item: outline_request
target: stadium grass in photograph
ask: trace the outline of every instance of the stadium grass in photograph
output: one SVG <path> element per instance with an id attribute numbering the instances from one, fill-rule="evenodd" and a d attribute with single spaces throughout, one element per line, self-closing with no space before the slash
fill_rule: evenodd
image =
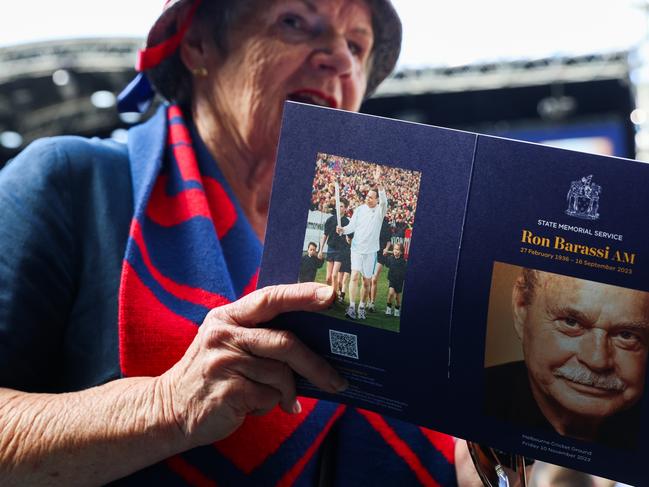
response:
<path id="1" fill-rule="evenodd" d="M 356 321 L 360 324 L 378 328 L 394 332 L 400 332 L 400 318 L 393 315 L 385 315 L 388 290 L 387 272 L 383 272 L 379 277 L 378 284 L 377 296 L 375 304 L 376 308 L 375 312 L 367 312 L 365 321 Z M 348 297 L 345 297 L 344 304 L 336 301 L 333 307 L 321 313 L 329 316 L 345 320 L 345 314 L 349 304 Z M 315 281 L 321 283 L 326 283 L 326 270 L 324 266 L 317 272 Z"/>

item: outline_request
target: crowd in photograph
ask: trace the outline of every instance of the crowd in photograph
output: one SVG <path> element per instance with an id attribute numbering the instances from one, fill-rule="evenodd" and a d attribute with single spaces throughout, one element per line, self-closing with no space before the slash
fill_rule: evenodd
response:
<path id="1" fill-rule="evenodd" d="M 364 203 L 366 193 L 371 188 L 372 180 L 372 173 L 377 165 L 368 162 L 320 153 L 316 163 L 316 174 L 312 189 L 311 209 L 329 213 L 335 206 L 335 182 L 338 181 L 340 197 L 349 200 L 348 217 L 352 214 L 354 209 Z M 383 166 L 384 173 L 383 180 L 389 203 L 387 217 L 393 236 L 398 237 L 403 237 L 406 231 L 413 228 L 420 182 L 420 173 L 393 167 Z"/>

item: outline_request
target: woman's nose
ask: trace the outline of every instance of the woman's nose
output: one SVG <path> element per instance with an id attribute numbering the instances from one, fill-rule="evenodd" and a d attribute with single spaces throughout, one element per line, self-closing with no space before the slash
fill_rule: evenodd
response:
<path id="1" fill-rule="evenodd" d="M 313 65 L 316 69 L 328 71 L 335 75 L 342 76 L 348 75 L 351 71 L 353 64 L 353 54 L 349 47 L 347 39 L 341 33 L 331 31 L 324 32 L 319 40 L 320 45 L 316 47 L 316 50 L 311 59 Z"/>

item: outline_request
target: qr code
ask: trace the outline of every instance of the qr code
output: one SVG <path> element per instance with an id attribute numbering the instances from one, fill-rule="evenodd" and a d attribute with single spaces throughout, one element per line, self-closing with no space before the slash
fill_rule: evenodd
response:
<path id="1" fill-rule="evenodd" d="M 343 356 L 358 359 L 359 359 L 357 341 L 357 335 L 347 333 L 333 330 L 329 330 L 330 346 L 332 353 Z"/>

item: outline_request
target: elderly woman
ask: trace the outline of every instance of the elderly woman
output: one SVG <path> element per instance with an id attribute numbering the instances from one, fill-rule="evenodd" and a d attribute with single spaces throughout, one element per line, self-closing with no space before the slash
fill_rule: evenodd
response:
<path id="1" fill-rule="evenodd" d="M 2 485 L 88 485 L 115 481 L 144 485 L 362 485 L 397 484 L 454 485 L 452 438 L 358 409 L 295 396 L 294 371 L 328 392 L 342 391 L 347 383 L 325 362 L 288 333 L 263 328 L 263 323 L 282 311 L 325 309 L 333 299 L 332 288 L 310 283 L 254 291 L 267 215 L 282 105 L 287 98 L 354 111 L 394 67 L 400 46 L 400 22 L 388 0 L 169 0 L 149 35 L 139 60 L 140 76 L 120 101 L 124 107 L 144 106 L 155 90 L 168 100 L 148 122 L 130 130 L 128 146 L 109 141 L 64 137 L 35 142 L 0 173 L 0 476 Z"/>

